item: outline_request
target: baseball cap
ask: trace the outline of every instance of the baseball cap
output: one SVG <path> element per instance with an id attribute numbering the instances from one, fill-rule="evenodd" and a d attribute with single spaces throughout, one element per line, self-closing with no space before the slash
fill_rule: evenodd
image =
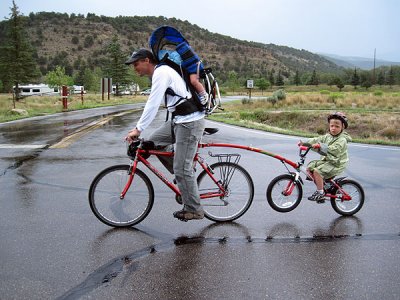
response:
<path id="1" fill-rule="evenodd" d="M 130 57 L 125 63 L 127 65 L 134 63 L 139 60 L 142 59 L 148 58 L 153 59 L 153 54 L 148 50 L 143 48 L 133 52 Z"/>

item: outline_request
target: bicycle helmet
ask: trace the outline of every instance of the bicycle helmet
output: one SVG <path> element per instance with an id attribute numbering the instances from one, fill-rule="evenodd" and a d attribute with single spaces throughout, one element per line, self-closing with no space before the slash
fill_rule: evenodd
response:
<path id="1" fill-rule="evenodd" d="M 341 121 L 344 125 L 345 130 L 348 126 L 348 120 L 345 114 L 341 112 L 336 112 L 334 113 L 329 115 L 328 118 L 328 122 L 332 119 L 337 119 Z"/>

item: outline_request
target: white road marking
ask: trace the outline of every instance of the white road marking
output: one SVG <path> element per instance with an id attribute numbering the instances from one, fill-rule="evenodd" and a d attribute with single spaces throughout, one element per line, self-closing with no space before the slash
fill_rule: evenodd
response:
<path id="1" fill-rule="evenodd" d="M 0 144 L 0 149 L 42 149 L 48 147 L 48 145 L 47 144 L 41 145 L 33 145 L 9 144 Z"/>

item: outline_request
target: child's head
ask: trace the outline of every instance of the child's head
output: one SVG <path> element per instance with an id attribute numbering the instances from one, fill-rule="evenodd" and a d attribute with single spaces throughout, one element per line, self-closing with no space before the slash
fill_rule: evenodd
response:
<path id="1" fill-rule="evenodd" d="M 335 136 L 339 134 L 345 129 L 348 127 L 348 122 L 347 118 L 345 114 L 341 112 L 336 112 L 328 116 L 329 130 L 330 133 Z"/>

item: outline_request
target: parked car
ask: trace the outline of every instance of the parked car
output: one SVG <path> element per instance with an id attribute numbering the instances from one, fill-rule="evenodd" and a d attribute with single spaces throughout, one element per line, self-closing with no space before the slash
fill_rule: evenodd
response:
<path id="1" fill-rule="evenodd" d="M 141 92 L 140 91 L 140 95 L 149 95 L 151 93 L 151 89 L 147 89 Z"/>

